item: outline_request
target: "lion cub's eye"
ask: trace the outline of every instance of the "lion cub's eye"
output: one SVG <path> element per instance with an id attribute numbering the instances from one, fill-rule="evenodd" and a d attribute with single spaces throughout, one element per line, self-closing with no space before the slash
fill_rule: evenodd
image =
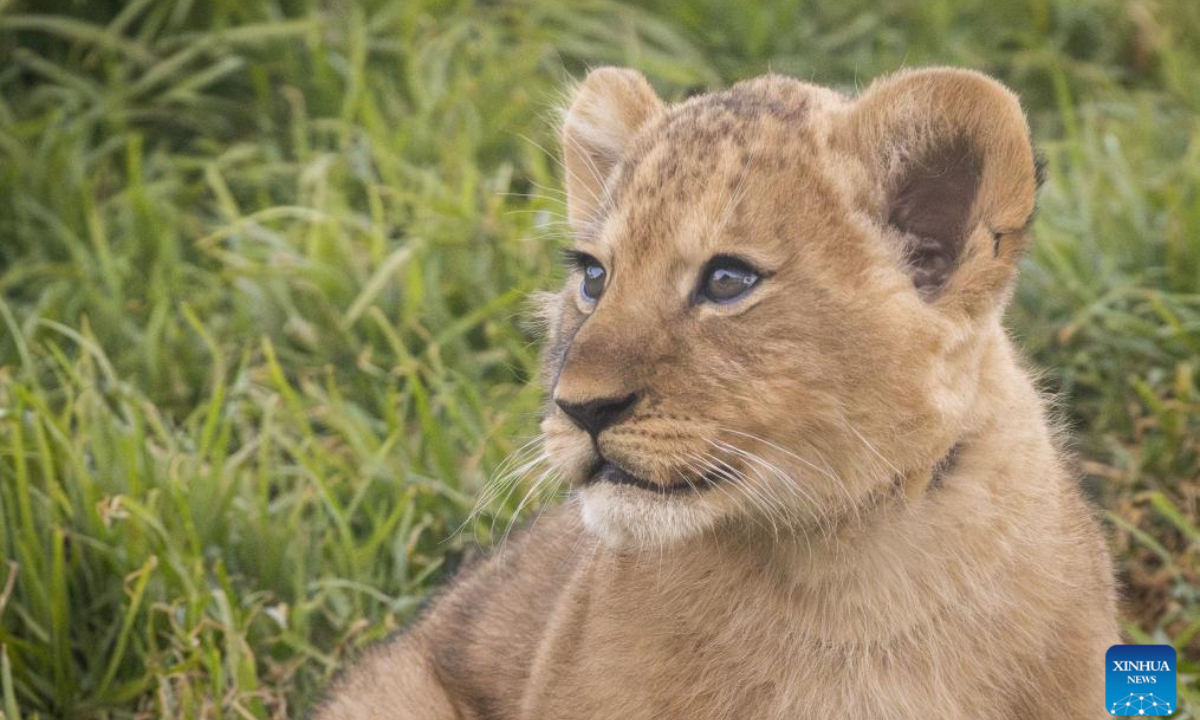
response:
<path id="1" fill-rule="evenodd" d="M 704 272 L 700 293 L 704 299 L 718 303 L 731 303 L 747 293 L 759 282 L 760 274 L 742 260 L 726 256 L 718 256 L 711 261 Z"/>
<path id="2" fill-rule="evenodd" d="M 584 301 L 593 305 L 602 295 L 606 285 L 607 273 L 602 264 L 589 254 L 573 249 L 565 249 L 563 253 L 564 260 L 569 268 L 578 271 L 584 276 L 580 287 L 580 294 Z"/>
<path id="3" fill-rule="evenodd" d="M 604 292 L 606 281 L 606 271 L 595 259 L 590 259 L 582 265 L 583 280 L 581 286 L 581 294 L 588 303 L 595 303 Z"/>

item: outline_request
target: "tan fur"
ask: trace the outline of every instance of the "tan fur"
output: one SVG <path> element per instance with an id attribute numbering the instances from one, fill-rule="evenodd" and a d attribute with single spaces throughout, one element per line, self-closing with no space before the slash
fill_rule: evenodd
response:
<path id="1" fill-rule="evenodd" d="M 576 92 L 562 129 L 570 215 L 580 248 L 605 265 L 609 282 L 595 306 L 581 298 L 578 272 L 544 312 L 552 327 L 543 367 L 552 400 L 576 402 L 641 393 L 628 415 L 592 439 L 550 402 L 544 422 L 546 452 L 573 495 L 447 589 L 403 639 L 375 650 L 337 686 L 317 716 L 323 720 L 431 719 L 872 718 L 1084 718 L 1104 716 L 1104 650 L 1117 641 L 1114 586 L 1104 538 L 1062 461 L 1043 404 L 1000 323 L 1034 208 L 1035 168 L 1024 116 L 1013 94 L 979 73 L 939 69 L 903 73 L 878 81 L 856 99 L 775 75 L 667 107 L 633 71 L 605 68 L 592 72 Z M 703 267 L 716 254 L 738 255 L 764 271 L 765 278 L 743 300 L 726 305 L 695 301 Z M 717 477 L 711 488 L 667 493 L 591 479 L 599 453 L 649 483 L 665 486 Z"/>

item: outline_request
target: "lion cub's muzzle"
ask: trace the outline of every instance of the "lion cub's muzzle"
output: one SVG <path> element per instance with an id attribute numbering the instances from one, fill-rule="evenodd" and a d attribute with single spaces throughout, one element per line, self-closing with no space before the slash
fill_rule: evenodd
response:
<path id="1" fill-rule="evenodd" d="M 643 393 L 635 392 L 621 396 L 596 398 L 584 401 L 572 401 L 557 396 L 555 403 L 572 423 L 589 435 L 596 458 L 586 474 L 583 484 L 607 483 L 629 486 L 660 494 L 672 494 L 699 491 L 712 486 L 719 479 L 716 473 L 692 474 L 679 473 L 677 479 L 666 481 L 652 478 L 649 473 L 644 474 L 629 466 L 634 464 L 627 458 L 610 458 L 602 449 L 600 439 L 601 433 L 631 418 L 638 404 L 642 399 Z"/>

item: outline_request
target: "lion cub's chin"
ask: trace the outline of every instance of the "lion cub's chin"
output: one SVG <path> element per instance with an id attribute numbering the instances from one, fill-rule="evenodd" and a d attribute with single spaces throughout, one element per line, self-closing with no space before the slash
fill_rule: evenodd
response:
<path id="1" fill-rule="evenodd" d="M 720 519 L 721 511 L 693 495 L 660 495 L 641 489 L 606 483 L 598 483 L 579 490 L 577 497 L 585 527 L 609 547 L 623 549 L 668 546 L 696 536 L 711 528 Z"/>

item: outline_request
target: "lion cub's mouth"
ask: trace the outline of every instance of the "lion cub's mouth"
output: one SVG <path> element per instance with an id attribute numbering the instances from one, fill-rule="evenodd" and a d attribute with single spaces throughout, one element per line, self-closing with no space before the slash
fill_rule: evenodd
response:
<path id="1" fill-rule="evenodd" d="M 698 492 L 712 487 L 719 479 L 716 475 L 709 473 L 695 479 L 681 481 L 676 483 L 668 484 L 656 483 L 633 474 L 622 467 L 606 459 L 601 458 L 595 465 L 586 482 L 588 485 L 603 482 L 631 486 L 644 490 L 660 494 L 670 494 Z"/>

